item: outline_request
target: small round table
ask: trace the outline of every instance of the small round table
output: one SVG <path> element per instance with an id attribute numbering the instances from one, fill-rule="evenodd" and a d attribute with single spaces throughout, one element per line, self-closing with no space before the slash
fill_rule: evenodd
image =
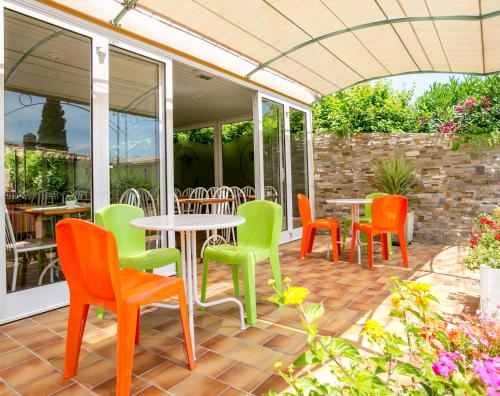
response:
<path id="1" fill-rule="evenodd" d="M 235 227 L 244 223 L 245 219 L 241 216 L 231 215 L 188 214 L 186 215 L 169 215 L 138 218 L 131 221 L 130 225 L 136 228 L 155 231 L 180 231 L 182 268 L 185 287 L 187 298 L 190 330 L 193 349 L 193 355 L 195 351 L 194 316 L 194 302 L 200 306 L 205 307 L 213 306 L 227 302 L 233 302 L 238 305 L 240 312 L 240 328 L 245 330 L 244 311 L 242 303 L 237 298 L 225 298 L 205 303 L 201 302 L 198 297 L 197 272 L 196 231 L 205 231 Z M 153 305 L 165 308 L 174 308 L 175 306 L 157 303 Z"/>
<path id="2" fill-rule="evenodd" d="M 359 206 L 362 204 L 372 203 L 373 200 L 368 198 L 348 198 L 346 199 L 327 199 L 326 203 L 338 205 L 350 205 L 351 211 L 351 227 L 353 227 L 354 223 L 358 223 L 360 218 L 360 210 Z M 358 264 L 361 265 L 361 245 L 360 236 L 358 232 L 357 237 L 357 252 Z"/>

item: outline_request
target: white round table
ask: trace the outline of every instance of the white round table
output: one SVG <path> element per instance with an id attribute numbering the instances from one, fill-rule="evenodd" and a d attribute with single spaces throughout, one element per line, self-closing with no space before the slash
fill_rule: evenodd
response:
<path id="1" fill-rule="evenodd" d="M 350 205 L 351 211 L 351 229 L 356 221 L 358 224 L 360 217 L 360 205 L 363 204 L 372 203 L 373 199 L 365 198 L 349 198 L 345 199 L 327 199 L 326 203 L 338 205 Z M 357 252 L 358 264 L 361 265 L 361 244 L 360 235 L 358 232 L 357 237 Z"/>
<path id="2" fill-rule="evenodd" d="M 181 246 L 181 253 L 183 277 L 187 298 L 190 330 L 193 349 L 193 355 L 195 351 L 194 316 L 194 302 L 200 306 L 205 307 L 213 306 L 227 302 L 234 302 L 239 306 L 240 312 L 240 328 L 245 330 L 244 311 L 243 306 L 239 300 L 235 298 L 225 298 L 205 303 L 201 302 L 198 296 L 197 275 L 196 231 L 205 231 L 235 227 L 244 223 L 245 219 L 241 216 L 231 215 L 189 214 L 186 215 L 173 215 L 157 216 L 138 218 L 131 221 L 130 225 L 137 228 L 155 231 L 173 231 L 180 232 Z M 153 304 L 162 307 L 171 308 L 176 307 L 168 304 Z"/>

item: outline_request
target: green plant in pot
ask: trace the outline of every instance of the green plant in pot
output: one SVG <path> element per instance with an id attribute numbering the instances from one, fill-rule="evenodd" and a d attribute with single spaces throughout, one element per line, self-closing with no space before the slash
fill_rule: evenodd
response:
<path id="1" fill-rule="evenodd" d="M 379 191 L 389 194 L 393 194 L 407 196 L 413 189 L 417 183 L 417 171 L 414 165 L 403 156 L 399 155 L 383 160 L 377 162 L 375 170 L 376 184 Z M 414 219 L 414 213 L 409 208 L 406 224 L 406 228 L 405 232 L 407 245 L 413 240 Z M 399 243 L 397 240 L 395 244 Z"/>
<path id="2" fill-rule="evenodd" d="M 76 194 L 73 192 L 68 192 L 65 197 L 65 202 L 67 207 L 75 207 L 77 203 L 77 201 Z"/>

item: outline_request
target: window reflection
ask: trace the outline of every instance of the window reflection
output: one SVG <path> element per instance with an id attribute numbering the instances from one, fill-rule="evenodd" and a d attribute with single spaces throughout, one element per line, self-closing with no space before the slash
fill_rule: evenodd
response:
<path id="1" fill-rule="evenodd" d="M 5 122 L 5 161 L 6 227 L 5 231 L 7 255 L 7 285 L 9 292 L 63 280 L 63 276 L 57 261 L 54 238 L 55 222 L 64 217 L 90 218 L 91 192 L 91 116 L 90 112 L 91 80 L 91 42 L 88 38 L 17 13 L 5 10 Z"/>
<path id="2" fill-rule="evenodd" d="M 223 162 L 223 181 L 224 185 L 241 187 L 250 186 L 254 186 L 254 154 L 253 131 L 253 121 L 243 121 L 223 125 L 222 126 Z"/>

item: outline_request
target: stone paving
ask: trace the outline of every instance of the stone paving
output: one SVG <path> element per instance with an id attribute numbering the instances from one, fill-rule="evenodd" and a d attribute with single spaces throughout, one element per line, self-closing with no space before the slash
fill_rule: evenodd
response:
<path id="1" fill-rule="evenodd" d="M 181 329 L 177 311 L 145 307 L 141 319 L 141 344 L 136 349 L 133 368 L 132 393 L 140 396 L 161 394 L 178 395 L 261 395 L 271 388 L 279 392 L 286 389 L 286 385 L 273 371 L 273 364 L 278 361 L 288 364 L 305 348 L 305 338 L 294 309 L 288 307 L 278 308 L 266 301 L 272 290 L 266 284 L 271 275 L 268 264 L 262 262 L 257 269 L 258 324 L 243 331 L 239 329 L 238 312 L 234 305 L 222 305 L 197 312 L 195 318 L 197 350 L 196 368 L 192 372 L 186 368 Z M 367 269 L 365 255 L 362 266 L 346 262 L 347 252 L 342 252 L 342 262 L 333 263 L 326 258 L 326 238 L 319 236 L 312 254 L 304 261 L 299 260 L 299 241 L 281 246 L 281 263 L 283 275 L 291 277 L 294 284 L 308 287 L 311 292 L 308 301 L 323 302 L 327 312 L 318 324 L 322 334 L 341 336 L 362 346 L 367 346 L 361 334 L 363 323 L 370 318 L 377 318 L 388 328 L 394 324 L 388 317 L 390 309 L 389 288 L 391 275 L 433 283 L 433 293 L 440 299 L 440 311 L 450 314 L 477 309 L 479 285 L 476 275 L 466 271 L 456 262 L 461 250 L 456 247 L 415 243 L 409 247 L 410 269 L 403 268 L 398 246 L 389 261 L 382 262 L 379 245 L 375 250 L 376 259 L 373 272 Z M 0 395 L 113 395 L 115 391 L 115 348 L 116 324 L 111 313 L 107 313 L 104 320 L 97 320 L 92 309 L 86 326 L 78 374 L 73 379 L 65 380 L 62 376 L 67 315 L 67 307 L 5 325 L 0 326 Z M 209 297 L 228 295 L 233 291 L 230 269 L 224 265 L 212 264 L 209 270 Z"/>

